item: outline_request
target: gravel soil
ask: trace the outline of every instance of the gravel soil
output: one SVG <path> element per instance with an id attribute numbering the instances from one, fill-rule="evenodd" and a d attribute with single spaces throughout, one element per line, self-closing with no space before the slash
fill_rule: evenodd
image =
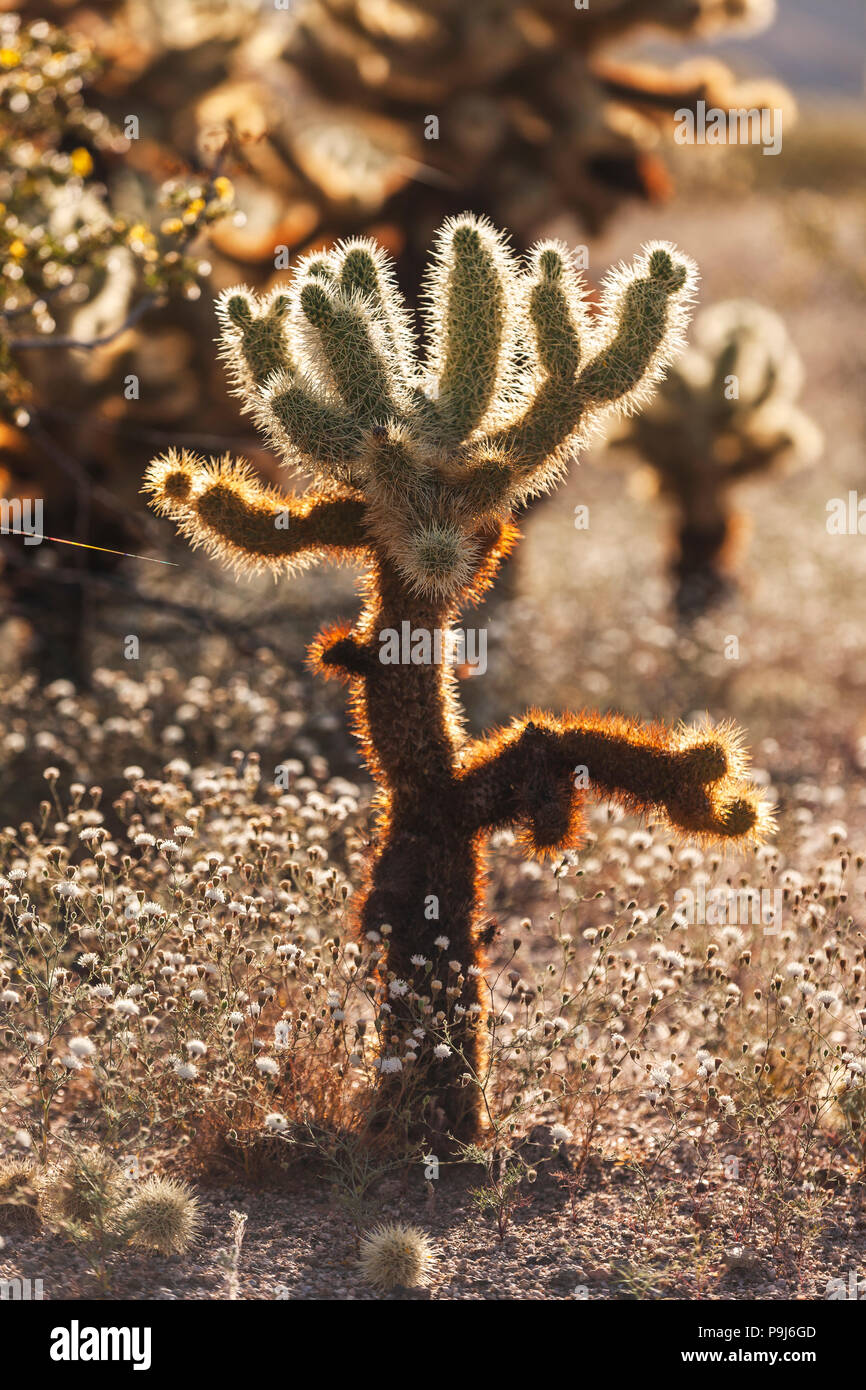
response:
<path id="1" fill-rule="evenodd" d="M 827 1170 L 826 1202 L 818 1220 L 776 1245 L 767 1223 L 757 1216 L 750 1230 L 743 1183 L 728 1183 L 721 1172 L 697 1179 L 672 1158 L 665 1174 L 655 1174 L 647 1202 L 642 1182 L 627 1161 L 592 1156 L 572 1203 L 568 1192 L 569 1158 L 541 1138 L 537 1181 L 521 1187 L 519 1202 L 500 1241 L 494 1216 L 479 1214 L 473 1196 L 478 1170 L 444 1167 L 432 1194 L 420 1171 L 382 1184 L 371 1198 L 368 1225 L 398 1220 L 420 1227 L 432 1241 L 436 1259 L 428 1287 L 391 1291 L 384 1299 L 497 1300 L 821 1300 L 844 1297 L 866 1270 L 866 1186 L 838 1169 Z M 358 1269 L 357 1231 L 317 1175 L 301 1172 L 288 1175 L 278 1187 L 199 1189 L 205 1235 L 189 1256 L 165 1258 L 125 1254 L 112 1263 L 109 1298 L 119 1300 L 375 1300 L 384 1297 L 363 1284 Z M 7 1231 L 0 1259 L 0 1278 L 42 1279 L 44 1299 L 87 1299 L 97 1296 L 85 1254 L 52 1235 Z M 248 1216 L 233 1296 L 227 1272 L 232 1210 Z"/>

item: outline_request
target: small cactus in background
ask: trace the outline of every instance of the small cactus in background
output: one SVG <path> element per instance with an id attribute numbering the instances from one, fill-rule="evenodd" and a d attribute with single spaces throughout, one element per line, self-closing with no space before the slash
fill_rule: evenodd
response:
<path id="1" fill-rule="evenodd" d="M 608 278 L 599 314 L 590 314 L 567 248 L 551 241 L 535 247 L 522 266 L 487 221 L 465 214 L 442 227 L 424 293 L 430 351 L 422 363 L 387 260 L 371 242 L 353 241 L 301 261 L 292 280 L 260 301 L 242 288 L 225 293 L 219 304 L 224 352 L 234 387 L 286 464 L 314 478 L 313 488 L 298 497 L 259 485 L 246 464 L 173 450 L 153 461 L 145 483 L 153 504 L 190 539 L 241 570 L 289 574 L 321 558 L 354 559 L 366 567 L 362 616 L 321 633 L 310 653 L 319 671 L 348 681 L 355 729 L 380 792 L 380 817 L 373 858 L 358 910 L 359 929 L 385 937 L 384 974 L 393 995 L 384 1047 L 383 1089 L 393 1082 L 401 1044 L 417 1022 L 410 983 L 448 1039 L 417 1060 L 431 1106 L 461 1138 L 477 1133 L 480 1123 L 478 1086 L 460 1084 L 465 1072 L 477 1080 L 483 1068 L 484 995 L 481 977 L 485 839 L 495 829 L 513 825 L 534 854 L 552 854 L 580 842 L 586 794 L 614 799 L 631 811 L 658 813 L 685 835 L 735 843 L 761 837 L 771 821 L 756 791 L 747 784 L 737 738 L 729 729 L 677 730 L 591 713 L 555 716 L 536 711 L 481 740 L 466 737 L 452 671 L 430 651 L 450 633 L 460 608 L 481 599 L 516 538 L 511 512 L 526 498 L 553 487 L 598 417 L 611 407 L 635 409 L 679 345 L 695 283 L 694 266 L 671 246 L 656 243 Z M 392 635 L 412 634 L 414 658 L 390 660 Z"/>
<path id="2" fill-rule="evenodd" d="M 122 1169 L 111 1156 L 101 1149 L 89 1148 L 73 1148 L 65 1157 L 46 1172 L 39 1182 L 40 1209 L 49 1223 L 62 1227 L 86 1227 L 91 1224 L 104 1225 L 125 1194 L 126 1182 Z"/>
<path id="3" fill-rule="evenodd" d="M 36 1184 L 36 1167 L 32 1160 L 16 1158 L 0 1159 L 0 1231 L 14 1225 L 37 1225 L 39 1220 Z"/>
<path id="4" fill-rule="evenodd" d="M 50 1226 L 90 1252 L 97 1278 L 104 1287 L 108 1286 L 108 1258 L 128 1245 L 164 1255 L 185 1253 L 198 1238 L 201 1230 L 200 1206 L 190 1187 L 182 1181 L 154 1175 L 139 1182 L 131 1182 L 115 1159 L 103 1149 L 77 1146 L 35 1179 L 40 1214 Z M 2 1204 L 4 1172 L 0 1168 L 0 1200 Z"/>
<path id="5" fill-rule="evenodd" d="M 400 1223 L 384 1223 L 372 1230 L 361 1242 L 359 1265 L 364 1282 L 382 1291 L 420 1286 L 428 1283 L 433 1263 L 433 1251 L 427 1236 L 417 1227 Z"/>
<path id="6" fill-rule="evenodd" d="M 803 383 L 803 367 L 782 321 L 774 313 L 747 299 L 722 302 L 703 311 L 695 321 L 691 343 L 667 375 L 647 409 L 628 420 L 611 442 L 632 449 L 646 462 L 650 482 L 676 509 L 677 539 L 672 563 L 677 613 L 691 619 L 722 599 L 732 589 L 731 565 L 744 525 L 731 508 L 730 491 L 744 479 L 812 462 L 821 450 L 821 436 L 814 423 L 795 405 Z"/>
<path id="7" fill-rule="evenodd" d="M 202 1225 L 198 1202 L 187 1183 L 169 1178 L 151 1176 L 137 1185 L 133 1193 L 120 1209 L 118 1216 L 119 1226 L 130 1243 L 163 1255 L 184 1254 L 199 1237 Z"/>

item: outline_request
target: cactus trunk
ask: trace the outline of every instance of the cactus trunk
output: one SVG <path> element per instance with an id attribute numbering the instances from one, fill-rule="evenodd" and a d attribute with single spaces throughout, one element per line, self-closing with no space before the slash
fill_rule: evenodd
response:
<path id="1" fill-rule="evenodd" d="M 479 976 L 467 968 L 483 965 L 478 935 L 483 908 L 481 844 L 459 776 L 459 751 L 463 738 L 449 666 L 431 661 L 382 662 L 384 634 L 392 633 L 402 635 L 448 633 L 454 616 L 454 604 L 426 599 L 411 591 L 392 565 L 381 564 L 370 602 L 353 639 L 352 706 L 355 731 L 381 789 L 383 807 L 368 879 L 357 916 L 361 932 L 385 933 L 384 977 L 408 984 L 421 1000 L 393 993 L 383 1045 L 384 1055 L 405 1056 L 405 1037 L 423 1020 L 422 1009 L 442 1010 L 437 1033 L 447 1032 L 452 1051 L 448 1058 L 419 1061 L 414 1075 L 382 1073 L 383 1113 L 390 1112 L 388 1101 L 409 1089 L 426 1095 L 424 1121 L 466 1139 L 478 1132 L 480 1095 L 477 1085 L 460 1085 L 462 1073 L 479 1074 L 485 1058 L 478 1027 L 481 1002 Z M 346 656 L 343 642 L 322 661 L 327 668 Z M 412 963 L 412 956 L 430 961 L 429 969 Z M 454 1017 L 454 1005 L 466 1011 Z M 435 943 L 447 937 L 447 947 Z"/>
<path id="2" fill-rule="evenodd" d="M 448 823 L 447 801 L 432 805 L 425 824 L 403 811 L 399 794 L 392 798 L 387 828 L 377 849 L 360 914 L 361 930 L 378 930 L 384 922 L 390 925 L 385 962 L 387 975 L 409 983 L 447 1017 L 447 1033 L 451 1054 L 442 1060 L 428 1055 L 414 1064 L 411 1077 L 382 1073 L 382 1112 L 386 1119 L 393 1117 L 393 1103 L 402 1093 L 424 1094 L 424 1103 L 413 1106 L 414 1118 L 435 1131 L 448 1131 L 460 1139 L 476 1138 L 480 1125 L 481 1092 L 473 1078 L 480 1078 L 485 1059 L 478 1014 L 482 1003 L 478 974 L 466 974 L 467 964 L 483 966 L 478 938 L 481 866 L 477 837 L 466 837 L 461 826 Z M 394 1052 L 408 1031 L 423 1022 L 418 1005 L 396 997 L 382 1038 L 385 1053 Z M 455 1002 L 468 1012 L 456 1019 L 445 991 L 450 987 L 459 991 Z M 410 960 L 420 955 L 433 963 L 429 975 Z M 435 897 L 438 916 L 425 918 L 425 902 Z M 447 949 L 434 944 L 439 936 L 448 938 Z M 449 967 L 452 959 L 463 967 L 457 974 Z M 465 1072 L 474 1083 L 460 1083 Z"/>

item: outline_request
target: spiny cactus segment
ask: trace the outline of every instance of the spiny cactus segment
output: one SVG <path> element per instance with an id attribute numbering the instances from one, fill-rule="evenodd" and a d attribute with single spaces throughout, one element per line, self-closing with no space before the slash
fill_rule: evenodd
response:
<path id="1" fill-rule="evenodd" d="M 189 453 L 170 451 L 149 470 L 148 485 L 158 508 L 178 521 L 190 538 L 247 568 L 294 569 L 321 549 L 370 550 L 388 558 L 411 590 L 426 598 L 455 596 L 469 583 L 480 554 L 479 530 L 506 518 L 527 497 L 551 487 L 599 414 L 612 405 L 629 411 L 643 398 L 679 344 L 696 277 L 692 263 L 663 244 L 647 246 L 633 267 L 610 274 L 599 315 L 587 312 L 581 280 L 564 245 L 549 241 L 534 249 L 525 268 L 512 256 L 504 239 L 483 219 L 466 216 L 444 224 L 423 295 L 431 352 L 419 362 L 407 316 L 384 255 L 368 241 L 353 241 L 301 261 L 291 282 L 260 301 L 242 287 L 225 292 L 218 304 L 224 352 L 234 389 L 287 466 L 313 476 L 319 491 L 299 501 L 258 485 L 247 465 L 226 459 L 204 463 Z"/>

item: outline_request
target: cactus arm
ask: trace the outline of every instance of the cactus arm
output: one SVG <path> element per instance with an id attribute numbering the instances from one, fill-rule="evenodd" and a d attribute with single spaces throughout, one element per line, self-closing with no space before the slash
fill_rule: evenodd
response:
<path id="1" fill-rule="evenodd" d="M 369 544 L 364 527 L 364 503 L 360 498 L 322 494 L 286 495 L 257 483 L 248 464 L 226 458 L 206 461 L 185 451 L 179 453 L 173 450 L 153 461 L 146 473 L 144 490 L 151 494 L 151 506 L 171 518 L 194 545 L 202 545 L 212 553 L 246 571 L 269 569 L 275 573 L 300 567 L 328 553 L 337 555 L 363 551 Z"/>
<path id="2" fill-rule="evenodd" d="M 301 468 L 324 480 L 352 485 L 355 480 L 365 435 L 351 414 L 338 403 L 318 393 L 313 383 L 292 376 L 280 376 L 272 380 L 260 396 L 255 412 L 257 422 L 274 448 L 287 463 Z"/>
<path id="3" fill-rule="evenodd" d="M 436 412 L 444 446 L 456 445 L 478 427 L 497 395 L 507 363 L 509 339 L 514 315 L 514 267 L 502 241 L 485 220 L 466 216 L 445 224 L 437 244 L 436 257 L 424 292 L 433 351 L 429 369 L 436 383 Z"/>
<path id="4" fill-rule="evenodd" d="M 217 300 L 216 311 L 221 330 L 221 349 L 235 393 L 246 400 L 276 372 L 293 372 L 294 366 L 286 335 L 286 320 L 290 305 L 289 295 L 279 290 L 262 302 L 242 286 L 225 291 Z"/>
<path id="5" fill-rule="evenodd" d="M 381 316 L 375 312 L 372 301 L 349 295 L 329 285 L 320 277 L 313 277 L 300 287 L 298 299 L 300 310 L 313 332 L 307 339 L 315 356 L 319 357 L 323 377 L 330 380 L 349 411 L 361 426 L 380 424 L 398 409 L 391 388 L 394 378 L 393 368 L 387 359 L 388 335 Z"/>
<path id="6" fill-rule="evenodd" d="M 746 785 L 737 732 L 727 728 L 677 733 L 658 725 L 641 724 L 616 716 L 583 715 L 558 717 L 534 712 L 527 718 L 473 746 L 464 762 L 463 785 L 471 809 L 473 826 L 488 830 L 514 824 L 527 828 L 532 849 L 542 855 L 578 842 L 582 828 L 581 806 L 586 792 L 613 798 L 633 813 L 661 812 L 673 826 L 701 840 L 733 842 L 762 838 L 772 826 L 772 816 L 753 787 Z"/>
<path id="7" fill-rule="evenodd" d="M 670 246 L 656 245 L 645 249 L 645 274 L 615 272 L 606 282 L 601 322 L 613 328 L 613 335 L 580 373 L 577 383 L 578 396 L 584 406 L 621 404 L 628 408 L 658 379 L 667 361 L 680 345 L 684 309 L 694 284 L 695 272 L 691 262 L 680 256 L 674 257 Z"/>
<path id="8" fill-rule="evenodd" d="M 381 319 L 387 335 L 389 350 L 389 365 L 408 382 L 414 370 L 415 342 L 404 302 L 398 288 L 391 262 L 379 246 L 367 239 L 356 239 L 341 244 L 337 253 L 342 259 L 339 276 L 340 287 L 347 298 L 360 297 L 366 299 L 372 304 L 376 316 Z"/>
<path id="9" fill-rule="evenodd" d="M 535 334 L 538 384 L 527 409 L 517 421 L 478 446 L 513 457 L 513 500 L 550 485 L 561 470 L 566 445 L 577 435 L 586 416 L 611 405 L 627 410 L 643 397 L 678 348 L 696 275 L 691 262 L 665 245 L 649 246 L 631 269 L 617 271 L 607 282 L 599 321 L 591 325 L 583 307 L 580 287 L 556 247 L 543 247 L 538 257 L 536 277 L 529 296 L 529 316 Z M 583 365 L 585 344 L 590 335 L 597 342 L 600 336 L 608 341 Z"/>

